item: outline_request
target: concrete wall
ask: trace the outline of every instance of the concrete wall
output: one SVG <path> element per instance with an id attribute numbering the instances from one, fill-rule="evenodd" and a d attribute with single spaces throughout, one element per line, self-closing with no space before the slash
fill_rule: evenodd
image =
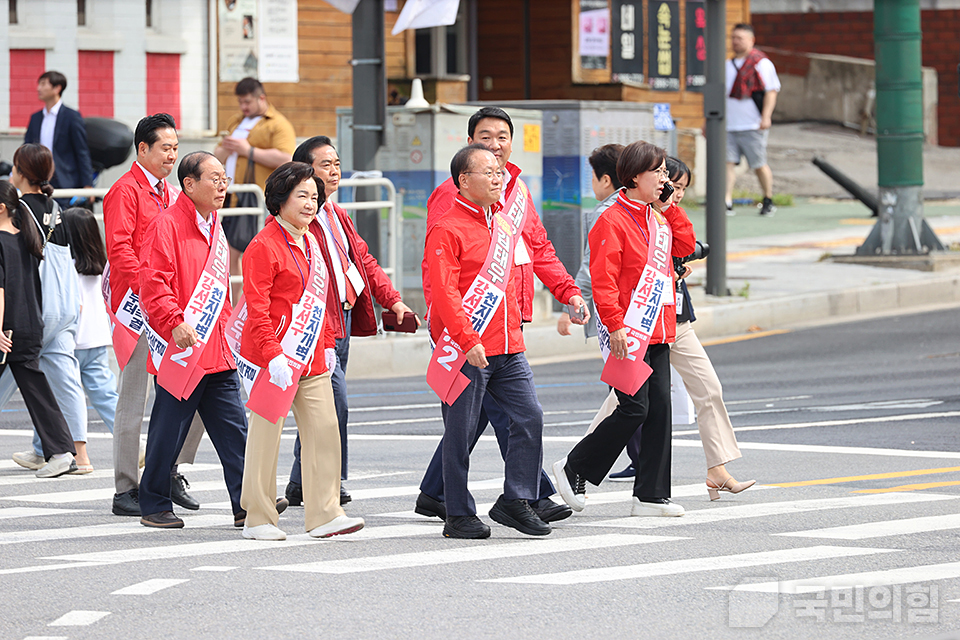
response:
<path id="1" fill-rule="evenodd" d="M 797 53 L 775 49 L 764 49 L 777 67 L 782 86 L 774 116 L 775 121 L 822 120 L 836 122 L 859 129 L 864 108 L 869 104 L 874 113 L 873 101 L 868 94 L 875 89 L 875 61 L 845 56 Z M 923 104 L 925 141 L 937 145 L 938 135 L 937 109 L 938 105 L 938 75 L 935 69 L 923 67 Z"/>

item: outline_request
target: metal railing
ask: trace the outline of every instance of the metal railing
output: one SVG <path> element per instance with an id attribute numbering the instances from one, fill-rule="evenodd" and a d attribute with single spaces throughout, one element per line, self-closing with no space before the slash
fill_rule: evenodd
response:
<path id="1" fill-rule="evenodd" d="M 387 264 L 381 266 L 390 279 L 395 289 L 401 291 L 402 281 L 402 252 L 399 247 L 402 209 L 402 194 L 398 194 L 393 183 L 385 178 L 345 178 L 339 182 L 341 187 L 381 187 L 387 190 L 387 199 L 376 201 L 337 203 L 347 211 L 364 210 L 389 209 L 388 220 L 388 249 Z M 255 193 L 258 207 L 232 207 L 219 210 L 220 216 L 261 215 L 265 224 L 267 215 L 263 190 L 257 184 L 233 184 L 227 188 L 227 194 L 246 193 Z M 53 198 L 102 198 L 110 189 L 106 188 L 83 188 L 81 189 L 56 189 L 53 194 Z M 242 283 L 242 275 L 231 276 L 231 283 Z M 95 213 L 95 217 L 102 222 L 102 212 Z"/>

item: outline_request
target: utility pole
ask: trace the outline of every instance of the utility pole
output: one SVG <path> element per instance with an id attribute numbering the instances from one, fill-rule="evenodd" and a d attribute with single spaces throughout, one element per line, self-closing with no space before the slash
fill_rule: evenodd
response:
<path id="1" fill-rule="evenodd" d="M 726 42 L 726 0 L 706 0 L 706 56 L 705 65 L 706 81 L 703 94 L 706 123 L 706 153 L 707 157 L 706 204 L 707 242 L 710 246 L 710 253 L 707 259 L 706 293 L 717 296 L 729 295 L 726 280 L 726 213 L 724 199 L 726 187 L 725 72 Z"/>
<path id="2" fill-rule="evenodd" d="M 879 203 L 879 219 L 863 244 L 856 251 L 857 255 L 886 255 L 927 253 L 945 248 L 923 217 L 923 120 L 920 9 L 919 0 L 874 0 L 874 28 L 877 96 L 876 103 Z"/>
<path id="3" fill-rule="evenodd" d="M 386 106 L 384 0 L 360 0 L 353 13 L 352 21 L 353 81 L 352 95 L 353 109 L 353 170 L 365 171 L 374 169 L 375 156 L 383 141 Z M 380 247 L 380 210 L 369 211 L 357 210 L 356 215 L 357 230 L 368 245 L 371 254 L 379 260 L 381 256 Z M 379 188 L 357 188 L 356 201 L 379 200 Z"/>

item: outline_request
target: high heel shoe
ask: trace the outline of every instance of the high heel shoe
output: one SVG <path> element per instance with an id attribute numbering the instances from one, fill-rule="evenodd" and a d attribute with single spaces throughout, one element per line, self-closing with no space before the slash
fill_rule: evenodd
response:
<path id="1" fill-rule="evenodd" d="M 729 492 L 735 494 L 739 493 L 749 488 L 757 482 L 753 480 L 737 483 L 732 476 L 726 479 L 722 484 L 718 486 L 709 479 L 706 479 L 706 487 L 711 501 L 719 500 L 720 492 Z"/>

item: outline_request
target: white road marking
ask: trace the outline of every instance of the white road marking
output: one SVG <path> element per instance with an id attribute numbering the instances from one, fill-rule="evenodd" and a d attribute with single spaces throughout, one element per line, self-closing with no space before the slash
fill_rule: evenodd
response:
<path id="1" fill-rule="evenodd" d="M 111 614 L 111 612 L 87 611 L 79 610 L 75 610 L 66 614 L 54 621 L 48 624 L 48 626 L 85 626 L 90 625 Z"/>
<path id="2" fill-rule="evenodd" d="M 796 580 L 720 586 L 707 588 L 712 590 L 743 591 L 788 594 L 797 594 L 858 587 L 869 588 L 869 587 L 916 583 L 927 583 L 960 577 L 960 562 L 899 568 L 895 569 L 827 576 Z"/>
<path id="3" fill-rule="evenodd" d="M 22 640 L 69 640 L 68 636 L 27 636 Z"/>
<path id="4" fill-rule="evenodd" d="M 70 513 L 78 513 L 90 511 L 86 509 L 68 509 L 46 508 L 20 507 L 13 507 L 9 508 L 4 508 L 0 509 L 0 520 L 18 518 L 52 515 L 62 515 Z M 3 534 L 0 534 L 1 539 Z"/>
<path id="5" fill-rule="evenodd" d="M 59 528 L 36 530 L 11 531 L 0 533 L 0 545 L 100 537 L 145 533 L 149 531 L 134 518 L 130 518 L 125 521 L 101 525 L 95 525 L 65 528 Z M 221 515 L 198 515 L 185 517 L 186 526 L 192 528 L 203 528 L 233 525 L 232 517 Z"/>
<path id="6" fill-rule="evenodd" d="M 731 406 L 747 404 L 752 404 L 769 403 L 781 401 L 803 400 L 812 398 L 812 395 L 800 395 L 796 396 L 777 397 L 748 400 L 724 400 L 724 404 L 727 406 Z"/>
<path id="7" fill-rule="evenodd" d="M 796 429 L 814 427 L 827 427 L 870 424 L 919 420 L 923 420 L 960 417 L 960 411 L 950 411 L 946 412 L 937 412 L 895 415 L 864 418 L 819 421 L 740 427 L 735 427 L 734 432 L 743 432 L 769 430 Z M 690 435 L 698 433 L 695 429 L 689 431 L 673 432 L 673 435 Z M 959 457 L 960 453 L 953 452 Z"/>
<path id="8" fill-rule="evenodd" d="M 894 549 L 877 549 L 853 547 L 817 546 L 813 547 L 698 558 L 614 567 L 606 567 L 555 573 L 482 580 L 480 582 L 566 585 L 637 579 L 659 576 L 706 571 L 728 570 L 767 565 L 777 565 L 785 563 L 851 557 L 898 551 Z"/>
<path id="9" fill-rule="evenodd" d="M 111 501 L 115 493 L 113 486 L 107 488 L 97 489 L 92 489 L 23 495 L 6 496 L 1 499 L 7 500 L 59 504 L 93 501 Z M 192 482 L 188 490 L 191 494 L 208 491 L 222 490 L 226 492 L 225 482 L 221 479 L 216 481 L 210 481 Z"/>
<path id="10" fill-rule="evenodd" d="M 215 565 L 210 566 L 201 566 L 190 569 L 190 571 L 209 572 L 226 572 L 234 570 L 238 568 L 237 566 Z"/>
<path id="11" fill-rule="evenodd" d="M 917 458 L 930 459 L 960 459 L 960 452 L 953 451 L 910 450 L 898 449 L 821 445 L 787 444 L 773 443 L 741 442 L 737 445 L 742 449 L 770 451 L 848 455 L 869 455 L 889 457 Z M 674 439 L 672 445 L 698 448 L 702 446 L 700 440 L 686 440 Z M 697 431 L 691 431 L 685 435 L 695 435 Z M 684 435 L 677 432 L 673 435 Z"/>
<path id="12" fill-rule="evenodd" d="M 591 527 L 618 527 L 636 529 L 653 529 L 665 527 L 713 523 L 722 521 L 793 514 L 822 510 L 868 508 L 887 505 L 960 499 L 960 495 L 901 493 L 891 493 L 833 498 L 744 504 L 736 506 L 687 510 L 683 517 L 629 517 L 593 522 L 580 523 L 575 521 L 570 524 Z"/>
<path id="13" fill-rule="evenodd" d="M 773 534 L 778 536 L 812 538 L 824 538 L 842 540 L 859 540 L 900 535 L 904 535 L 954 529 L 960 529 L 960 513 L 943 515 L 892 520 L 834 527 Z"/>
<path id="14" fill-rule="evenodd" d="M 111 595 L 151 595 L 164 589 L 178 585 L 189 581 L 189 579 L 151 579 L 140 583 L 136 584 L 111 592 Z"/>
<path id="15" fill-rule="evenodd" d="M 43 571 L 59 571 L 64 569 L 79 568 L 85 569 L 93 567 L 102 566 L 110 563 L 98 562 L 78 562 L 74 563 L 67 563 L 48 565 L 41 565 L 0 570 L 0 575 L 11 575 L 28 573 L 31 574 Z"/>
<path id="16" fill-rule="evenodd" d="M 340 560 L 261 567 L 265 570 L 317 573 L 342 574 L 479 561 L 505 558 L 526 557 L 544 554 L 582 551 L 681 540 L 685 538 L 658 536 L 610 534 L 557 539 L 544 539 L 502 544 L 486 544 L 482 546 L 462 547 L 451 549 L 397 554 Z"/>

